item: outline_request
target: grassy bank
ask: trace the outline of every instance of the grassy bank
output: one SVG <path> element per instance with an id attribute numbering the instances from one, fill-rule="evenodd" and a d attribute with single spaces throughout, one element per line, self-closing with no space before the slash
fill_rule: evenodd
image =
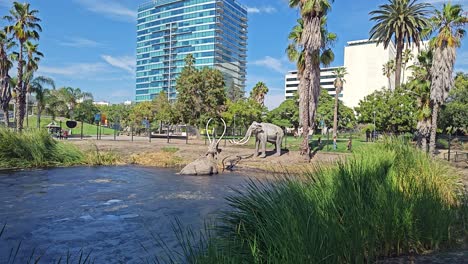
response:
<path id="1" fill-rule="evenodd" d="M 95 166 L 96 165 L 115 165 L 120 163 L 120 158 L 115 153 L 99 151 L 97 148 L 90 147 L 88 151 L 81 151 L 75 146 L 69 143 L 55 140 L 44 130 L 37 130 L 25 131 L 21 133 L 17 133 L 13 131 L 0 128 L 0 169 L 31 168 L 66 166 L 85 165 Z"/>
<path id="2" fill-rule="evenodd" d="M 84 123 L 83 124 L 83 135 L 86 136 L 94 136 L 95 138 L 97 131 L 97 126 L 92 124 Z M 29 128 L 34 129 L 38 128 L 37 127 L 37 117 L 35 116 L 30 116 L 29 119 Z M 42 117 L 40 127 L 44 129 L 45 129 L 46 126 L 52 122 L 52 118 Z M 81 122 L 77 122 L 77 127 L 73 129 L 72 130 L 72 136 L 79 136 L 81 132 Z M 114 131 L 113 129 L 102 127 L 102 135 L 113 135 Z M 59 120 L 62 120 L 62 126 L 64 129 L 68 129 L 66 126 L 66 121 L 68 121 L 68 119 L 62 118 L 56 118 L 55 122 L 58 126 L 59 124 Z"/>
<path id="3" fill-rule="evenodd" d="M 231 209 L 221 214 L 213 227 L 208 228 L 201 239 L 192 232 L 178 232 L 183 249 L 182 256 L 169 251 L 165 262 L 174 263 L 184 262 L 193 263 L 372 263 L 380 258 L 405 254 L 415 254 L 455 246 L 467 237 L 466 229 L 467 219 L 466 196 L 457 184 L 457 180 L 450 169 L 443 164 L 432 160 L 424 154 L 401 142 L 386 142 L 361 151 L 333 168 L 319 169 L 314 173 L 295 178 L 288 177 L 266 184 L 251 182 L 247 190 L 228 198 Z"/>
<path id="4" fill-rule="evenodd" d="M 27 168 L 38 167 L 61 166 L 68 166 L 82 163 L 84 156 L 82 152 L 78 150 L 75 146 L 57 141 L 51 138 L 46 131 L 35 131 L 19 133 L 16 133 L 10 130 L 0 129 L 0 168 Z"/>

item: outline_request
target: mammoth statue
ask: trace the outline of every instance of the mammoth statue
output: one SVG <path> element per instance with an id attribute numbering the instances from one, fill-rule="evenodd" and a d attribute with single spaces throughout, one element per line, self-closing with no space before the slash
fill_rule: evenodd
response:
<path id="1" fill-rule="evenodd" d="M 266 146 L 267 142 L 275 144 L 276 153 L 276 157 L 281 155 L 281 145 L 284 135 L 284 133 L 282 129 L 274 124 L 253 122 L 250 126 L 244 138 L 239 141 L 230 141 L 231 143 L 239 145 L 243 145 L 247 143 L 252 135 L 253 134 L 256 138 L 255 147 L 255 151 L 254 156 L 258 156 L 259 150 L 260 145 L 261 147 L 261 158 L 266 158 Z"/>
<path id="2" fill-rule="evenodd" d="M 208 139 L 210 144 L 208 150 L 205 155 L 205 157 L 200 158 L 194 161 L 186 166 L 181 170 L 179 174 L 184 175 L 209 175 L 218 174 L 218 154 L 222 151 L 218 147 L 220 141 L 225 134 L 226 130 L 226 125 L 225 120 L 221 119 L 224 125 L 224 131 L 220 138 L 216 140 L 214 133 L 214 131 L 211 139 L 208 129 L 210 123 L 212 120 L 211 118 L 206 125 L 206 131 Z"/>

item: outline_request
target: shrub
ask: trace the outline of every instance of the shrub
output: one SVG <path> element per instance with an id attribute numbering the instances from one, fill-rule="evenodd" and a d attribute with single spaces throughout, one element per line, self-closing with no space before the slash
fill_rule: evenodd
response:
<path id="1" fill-rule="evenodd" d="M 74 145 L 56 141 L 45 131 L 35 130 L 37 131 L 25 131 L 21 133 L 16 133 L 10 130 L 4 129 L 0 129 L 0 168 L 20 168 L 43 167 L 81 164 L 83 160 L 83 155 Z"/>

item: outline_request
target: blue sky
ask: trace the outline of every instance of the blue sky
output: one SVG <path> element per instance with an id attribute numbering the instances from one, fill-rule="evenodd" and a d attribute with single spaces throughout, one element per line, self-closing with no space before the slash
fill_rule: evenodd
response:
<path id="1" fill-rule="evenodd" d="M 57 86 L 67 86 L 78 87 L 94 94 L 96 100 L 104 100 L 116 103 L 134 99 L 135 79 L 134 75 L 136 47 L 136 12 L 138 5 L 147 0 L 49 0 L 45 1 L 29 0 L 33 7 L 39 10 L 44 31 L 41 35 L 40 48 L 45 56 L 40 65 L 39 74 L 53 77 L 56 81 Z M 247 93 L 259 81 L 265 82 L 271 90 L 266 100 L 269 108 L 277 106 L 284 99 L 284 74 L 295 67 L 287 59 L 284 52 L 287 42 L 287 36 L 299 15 L 297 11 L 288 7 L 288 0 L 237 0 L 249 8 L 248 62 Z M 344 47 L 348 41 L 368 38 L 368 33 L 371 26 L 368 13 L 387 0 L 336 0 L 329 16 L 329 30 L 338 34 L 338 41 L 334 48 L 336 56 L 333 66 L 343 64 Z M 466 37 L 459 50 L 456 69 L 468 72 L 468 42 Z M 4 15 L 11 4 L 12 0 L 0 0 L 0 16 Z M 444 1 L 436 0 L 423 0 L 437 6 Z M 468 0 L 459 0 L 454 2 L 462 3 L 467 11 Z"/>

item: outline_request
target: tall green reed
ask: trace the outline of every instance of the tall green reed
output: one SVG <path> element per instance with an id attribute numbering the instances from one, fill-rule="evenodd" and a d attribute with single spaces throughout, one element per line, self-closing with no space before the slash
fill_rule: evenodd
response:
<path id="1" fill-rule="evenodd" d="M 21 133 L 17 133 L 13 131 L 5 129 L 0 129 L 0 168 L 19 168 L 42 167 L 62 165 L 69 165 L 80 164 L 83 160 L 83 154 L 73 145 L 57 141 L 51 137 L 46 131 L 25 131 Z"/>

